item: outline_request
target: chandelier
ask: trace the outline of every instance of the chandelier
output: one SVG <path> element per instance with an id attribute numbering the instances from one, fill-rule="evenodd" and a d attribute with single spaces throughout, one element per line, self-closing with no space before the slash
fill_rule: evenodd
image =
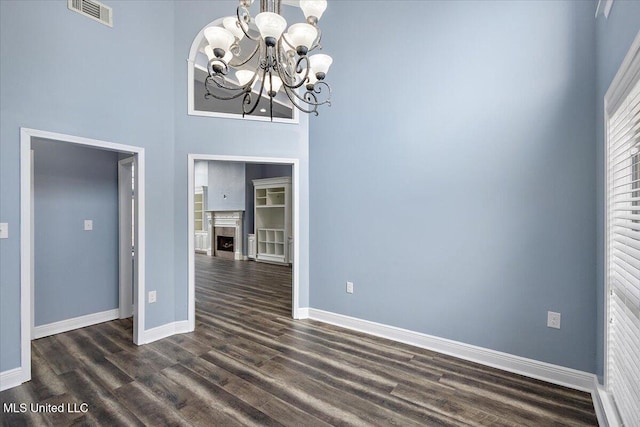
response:
<path id="1" fill-rule="evenodd" d="M 321 32 L 317 24 L 327 6 L 326 0 L 300 0 L 300 7 L 307 21 L 291 25 L 285 33 L 287 22 L 280 12 L 281 0 L 260 0 L 260 13 L 253 18 L 248 10 L 254 0 L 240 0 L 236 15 L 223 18 L 220 26 L 211 26 L 204 29 L 204 35 L 208 43 L 203 49 L 208 59 L 208 75 L 205 80 L 205 98 L 213 97 L 225 101 L 242 98 L 242 116 L 251 115 L 256 109 L 264 95 L 269 101 L 269 114 L 273 122 L 273 102 L 279 91 L 283 91 L 294 107 L 303 112 L 318 115 L 318 106 L 325 104 L 330 105 L 331 88 L 324 80 L 332 61 L 330 56 L 322 53 L 310 54 L 320 48 Z"/>

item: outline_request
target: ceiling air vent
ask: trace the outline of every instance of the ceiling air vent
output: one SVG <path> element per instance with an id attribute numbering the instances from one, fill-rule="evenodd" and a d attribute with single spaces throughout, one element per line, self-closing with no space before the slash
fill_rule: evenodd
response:
<path id="1" fill-rule="evenodd" d="M 112 12 L 112 8 L 94 0 L 68 0 L 68 8 L 83 15 L 109 26 L 109 27 L 113 27 Z"/>

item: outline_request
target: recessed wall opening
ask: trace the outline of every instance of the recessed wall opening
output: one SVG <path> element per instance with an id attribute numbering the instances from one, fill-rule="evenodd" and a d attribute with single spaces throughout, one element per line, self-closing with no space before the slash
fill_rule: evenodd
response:
<path id="1" fill-rule="evenodd" d="M 24 370 L 23 382 L 31 379 L 31 340 L 115 319 L 132 317 L 132 340 L 139 344 L 144 323 L 144 306 L 137 303 L 144 292 L 144 148 L 50 132 L 21 128 L 21 216 L 24 220 L 21 225 L 21 364 Z"/>
<path id="2" fill-rule="evenodd" d="M 189 322 L 195 329 L 196 300 L 208 303 L 224 304 L 220 297 L 211 299 L 211 295 L 220 295 L 219 290 L 203 290 L 203 287 L 223 281 L 227 291 L 232 291 L 239 286 L 261 286 L 257 282 L 268 277 L 278 277 L 278 281 L 287 280 L 288 284 L 280 283 L 274 292 L 287 292 L 287 309 L 293 318 L 298 318 L 298 296 L 299 268 L 296 254 L 298 246 L 298 164 L 296 159 L 286 159 L 200 155 L 189 155 L 188 174 L 189 207 Z M 261 195 L 268 192 L 271 203 L 267 206 Z M 273 255 L 265 253 L 268 247 Z M 281 301 L 284 294 L 278 293 Z"/>

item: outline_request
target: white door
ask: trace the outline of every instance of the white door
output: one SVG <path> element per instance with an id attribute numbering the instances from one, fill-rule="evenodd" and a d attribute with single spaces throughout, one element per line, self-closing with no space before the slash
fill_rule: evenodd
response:
<path id="1" fill-rule="evenodd" d="M 136 254 L 134 237 L 135 219 L 135 209 L 136 203 L 134 203 L 135 191 L 135 156 L 118 161 L 119 212 L 119 318 L 127 318 L 132 316 L 134 311 L 133 306 L 134 297 L 133 299 L 135 276 L 135 260 Z"/>

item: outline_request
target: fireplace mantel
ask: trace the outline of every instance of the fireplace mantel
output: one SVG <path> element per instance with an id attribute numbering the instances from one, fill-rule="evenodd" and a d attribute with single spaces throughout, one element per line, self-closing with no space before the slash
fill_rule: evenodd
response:
<path id="1" fill-rule="evenodd" d="M 243 260 L 243 225 L 242 227 L 244 211 L 210 211 L 211 217 L 211 221 L 209 225 L 209 235 L 211 239 L 211 247 L 212 255 L 216 254 L 216 228 L 233 228 L 235 232 L 234 235 L 234 252 L 233 259 L 238 260 Z"/>

